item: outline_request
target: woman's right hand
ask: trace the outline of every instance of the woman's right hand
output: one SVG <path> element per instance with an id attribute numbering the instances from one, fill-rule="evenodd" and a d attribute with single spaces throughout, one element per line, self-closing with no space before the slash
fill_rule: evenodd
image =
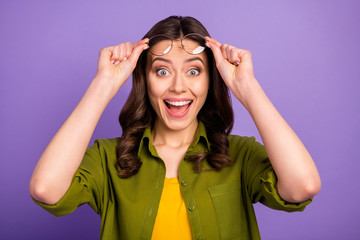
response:
<path id="1" fill-rule="evenodd" d="M 148 45 L 147 46 L 148 38 L 141 40 L 134 44 L 128 42 L 117 45 L 104 48 L 100 51 L 99 56 L 97 71 L 94 81 L 98 81 L 104 84 L 109 87 L 110 95 L 111 99 L 115 95 L 121 86 L 125 83 L 132 73 L 135 67 L 139 57 L 143 50 L 147 49 Z"/>
<path id="2" fill-rule="evenodd" d="M 110 47 L 105 48 L 100 51 L 97 73 L 95 77 L 77 106 L 53 138 L 38 161 L 30 182 L 30 192 L 34 199 L 44 203 L 52 205 L 58 202 L 69 188 L 73 177 L 83 158 L 92 135 L 101 116 L 109 101 L 130 76 L 135 67 L 141 53 L 147 46 L 148 39 L 144 39 L 134 44 L 129 42 Z"/>

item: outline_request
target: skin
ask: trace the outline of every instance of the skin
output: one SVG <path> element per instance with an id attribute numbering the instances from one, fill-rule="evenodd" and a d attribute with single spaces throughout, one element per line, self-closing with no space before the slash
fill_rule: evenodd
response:
<path id="1" fill-rule="evenodd" d="M 225 82 L 234 95 L 248 111 L 252 118 L 260 134 L 272 165 L 278 178 L 277 188 L 280 195 L 283 199 L 289 202 L 300 202 L 308 199 L 314 196 L 320 191 L 321 183 L 317 169 L 309 153 L 295 133 L 283 118 L 265 94 L 254 75 L 251 51 L 237 48 L 233 46 L 225 44 L 221 44 L 214 39 L 207 37 L 208 43 L 208 47 L 213 51 L 216 62 L 216 66 Z"/>
<path id="2" fill-rule="evenodd" d="M 174 41 L 174 45 L 169 53 L 161 57 L 148 54 L 147 64 L 146 68 L 148 93 L 151 104 L 157 115 L 152 132 L 153 143 L 159 155 L 165 163 L 166 169 L 166 177 L 170 178 L 174 177 L 178 177 L 178 167 L 188 147 L 191 143 L 198 125 L 197 116 L 206 99 L 209 86 L 209 72 L 207 58 L 205 52 L 198 55 L 190 55 L 183 50 L 179 41 Z M 172 116 L 169 112 L 168 108 L 164 102 L 166 100 L 170 100 L 174 102 L 185 101 L 185 100 L 192 101 L 187 114 L 182 117 Z M 160 41 L 155 47 L 163 45 Z"/>
<path id="3" fill-rule="evenodd" d="M 148 46 L 144 43 L 149 39 L 145 39 L 133 44 L 128 42 L 102 49 L 99 54 L 97 73 L 84 95 L 74 110 L 52 139 L 41 156 L 34 170 L 30 183 L 30 193 L 34 199 L 51 205 L 57 203 L 69 188 L 72 178 L 80 164 L 95 128 L 98 122 L 100 117 L 107 105 L 117 92 L 130 76 L 142 51 Z"/>
<path id="4" fill-rule="evenodd" d="M 99 55 L 97 74 L 77 106 L 53 138 L 38 161 L 30 182 L 30 193 L 35 199 L 48 204 L 54 204 L 60 200 L 69 187 L 73 176 L 80 164 L 96 125 L 106 106 L 130 76 L 142 51 L 147 47 L 148 38 L 133 44 L 128 42 L 102 49 Z M 310 155 L 300 140 L 279 113 L 265 94 L 254 76 L 251 54 L 248 50 L 241 49 L 225 44 L 221 44 L 214 39 L 207 37 L 208 45 L 214 53 L 217 67 L 223 79 L 234 95 L 248 111 L 255 123 L 259 131 L 270 159 L 278 178 L 278 190 L 281 197 L 288 202 L 301 202 L 314 196 L 319 192 L 321 184 L 320 178 L 315 165 Z M 189 70 L 195 66 L 209 69 L 204 55 L 197 55 L 203 60 L 204 64 L 200 64 L 200 60 L 186 62 L 190 55 L 183 52 L 177 45 L 163 58 L 169 61 L 157 60 L 153 63 L 169 70 L 169 74 L 165 77 L 157 75 L 152 66 L 147 65 L 147 76 L 150 101 L 158 116 L 152 134 L 153 142 L 159 154 L 166 164 L 166 177 L 172 177 L 177 176 L 179 164 L 194 136 L 197 126 L 196 116 L 205 100 L 209 81 L 206 71 L 202 71 L 193 83 L 194 76 L 189 76 Z M 166 111 L 163 99 L 179 97 L 193 100 L 191 108 L 184 118 L 177 119 L 169 115 Z M 152 55 L 151 60 L 156 59 Z"/>

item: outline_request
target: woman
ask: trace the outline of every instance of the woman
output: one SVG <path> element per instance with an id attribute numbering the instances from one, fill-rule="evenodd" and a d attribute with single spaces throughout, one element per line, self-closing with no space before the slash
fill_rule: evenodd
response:
<path id="1" fill-rule="evenodd" d="M 280 115 L 267 97 L 254 77 L 251 52 L 225 44 L 221 44 L 209 36 L 203 25 L 194 18 L 173 16 L 159 22 L 137 44 L 125 43 L 102 49 L 99 57 L 97 73 L 85 94 L 75 109 L 54 137 L 42 155 L 34 171 L 30 184 L 30 193 L 34 200 L 45 209 L 58 216 L 70 213 L 83 203 L 88 203 L 101 217 L 101 239 L 260 239 L 260 237 L 252 204 L 259 201 L 271 208 L 288 211 L 301 211 L 320 190 L 320 179 L 312 158 L 296 135 Z M 122 138 L 97 140 L 94 145 L 86 149 L 96 125 L 105 107 L 133 72 L 133 87 L 119 118 L 123 131 Z M 259 131 L 265 146 L 258 143 L 252 138 L 229 135 L 233 125 L 233 117 L 228 88 L 249 112 Z"/>

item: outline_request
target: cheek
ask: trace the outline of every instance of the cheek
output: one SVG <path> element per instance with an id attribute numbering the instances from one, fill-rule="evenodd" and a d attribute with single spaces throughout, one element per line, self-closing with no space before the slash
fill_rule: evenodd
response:
<path id="1" fill-rule="evenodd" d="M 155 97 L 154 88 L 150 85 L 148 84 L 147 86 L 148 96 L 152 105 L 153 105 Z"/>
<path id="2" fill-rule="evenodd" d="M 202 80 L 204 81 L 200 81 L 195 84 L 193 88 L 194 92 L 194 94 L 195 94 L 200 98 L 206 98 L 208 92 L 209 86 L 209 80 L 207 79 Z"/>
<path id="3" fill-rule="evenodd" d="M 161 101 L 161 98 L 164 92 L 161 85 L 153 82 L 154 81 L 148 81 L 147 84 L 147 90 L 149 99 L 151 104 L 154 109 L 158 109 L 159 107 L 159 101 Z"/>
<path id="4" fill-rule="evenodd" d="M 152 95 L 153 97 L 157 97 L 159 98 L 161 97 L 165 94 L 169 87 L 169 80 L 163 79 L 159 79 L 154 76 L 154 74 L 149 74 L 147 80 L 147 87 L 149 96 Z"/>
<path id="5" fill-rule="evenodd" d="M 149 83 L 147 87 L 148 87 L 148 91 L 149 97 L 154 98 L 159 97 L 160 95 L 160 89 L 158 85 Z"/>

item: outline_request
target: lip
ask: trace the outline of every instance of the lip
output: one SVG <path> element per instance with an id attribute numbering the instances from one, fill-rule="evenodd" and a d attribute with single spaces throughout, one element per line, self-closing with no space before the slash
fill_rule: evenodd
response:
<path id="1" fill-rule="evenodd" d="M 176 102 L 183 101 L 192 101 L 192 99 L 188 98 L 167 98 L 163 100 L 168 101 L 172 101 Z"/>
<path id="2" fill-rule="evenodd" d="M 190 110 L 190 109 L 192 106 L 192 104 L 193 100 L 188 98 L 167 98 L 163 101 L 165 106 L 166 111 L 171 117 L 178 118 L 182 118 L 186 116 Z M 171 111 L 170 110 L 166 105 L 165 101 L 176 102 L 187 101 L 191 101 L 190 105 L 189 105 L 185 111 L 179 113 L 175 113 Z"/>

